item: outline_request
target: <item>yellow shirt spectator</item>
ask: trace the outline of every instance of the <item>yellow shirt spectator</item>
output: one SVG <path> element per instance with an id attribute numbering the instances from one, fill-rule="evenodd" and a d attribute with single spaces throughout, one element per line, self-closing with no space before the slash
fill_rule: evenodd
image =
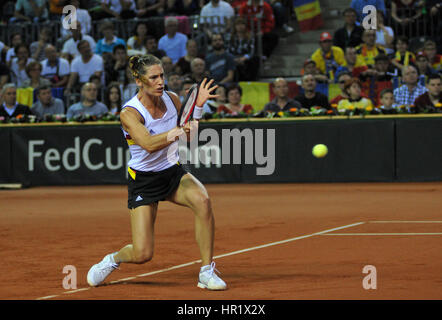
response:
<path id="1" fill-rule="evenodd" d="M 365 109 L 369 107 L 373 108 L 373 105 L 371 101 L 372 100 L 362 97 L 357 101 L 351 101 L 348 99 L 344 99 L 340 101 L 337 107 L 338 110 L 347 109 Z"/>
<path id="2" fill-rule="evenodd" d="M 365 44 L 361 44 L 360 46 L 356 47 L 356 51 L 358 55 L 364 59 L 366 65 L 369 65 L 374 66 L 375 62 L 375 57 L 379 54 L 381 53 L 386 54 L 386 53 L 385 49 L 381 46 L 377 46 L 377 45 L 370 48 Z"/>
<path id="3" fill-rule="evenodd" d="M 344 53 L 341 48 L 333 45 L 328 53 L 324 53 L 322 49 L 318 48 L 312 55 L 311 58 L 316 64 L 316 66 L 321 73 L 327 75 L 330 79 L 334 79 L 334 73 L 338 67 L 343 65 L 345 62 Z M 326 61 L 327 59 L 334 65 L 335 69 L 331 71 L 331 68 L 327 68 Z"/>

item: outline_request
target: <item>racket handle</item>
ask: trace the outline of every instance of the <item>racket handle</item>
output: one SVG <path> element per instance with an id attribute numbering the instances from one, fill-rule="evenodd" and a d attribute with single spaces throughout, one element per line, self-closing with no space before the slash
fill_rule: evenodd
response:
<path id="1" fill-rule="evenodd" d="M 193 114 L 193 118 L 198 120 L 202 118 L 203 112 L 203 107 L 201 107 L 195 106 Z"/>

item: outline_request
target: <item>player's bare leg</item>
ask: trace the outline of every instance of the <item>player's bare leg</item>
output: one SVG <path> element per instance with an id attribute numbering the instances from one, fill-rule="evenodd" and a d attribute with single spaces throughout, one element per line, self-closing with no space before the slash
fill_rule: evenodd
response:
<path id="1" fill-rule="evenodd" d="M 127 245 L 117 252 L 106 255 L 102 261 L 92 266 L 88 273 L 87 278 L 89 285 L 94 286 L 100 285 L 122 262 L 127 263 L 144 263 L 152 259 L 154 247 L 154 227 L 157 211 L 157 204 L 152 204 L 150 205 L 138 207 L 130 211 L 131 216 L 132 244 Z"/>
<path id="2" fill-rule="evenodd" d="M 200 273 L 198 287 L 214 290 L 222 290 L 226 288 L 226 284 L 215 273 L 215 265 L 213 261 L 214 231 L 215 223 L 211 203 L 206 189 L 194 176 L 188 173 L 182 177 L 180 184 L 175 193 L 168 198 L 168 200 L 179 205 L 189 207 L 194 212 L 195 218 L 195 237 L 200 250 L 202 265 Z"/>
<path id="3" fill-rule="evenodd" d="M 157 203 L 146 206 L 141 206 L 134 209 L 130 210 L 132 237 L 132 243 L 127 245 L 114 255 L 114 259 L 116 263 L 135 263 L 139 264 L 147 262 L 152 259 L 154 250 L 154 228 L 157 212 L 158 204 Z"/>
<path id="4" fill-rule="evenodd" d="M 189 207 L 195 213 L 195 237 L 199 247 L 203 266 L 211 263 L 213 255 L 214 231 L 214 218 L 210 201 L 207 191 L 199 181 L 190 174 L 186 174 L 182 178 L 179 186 L 175 193 L 168 198 L 168 200 L 179 205 Z"/>

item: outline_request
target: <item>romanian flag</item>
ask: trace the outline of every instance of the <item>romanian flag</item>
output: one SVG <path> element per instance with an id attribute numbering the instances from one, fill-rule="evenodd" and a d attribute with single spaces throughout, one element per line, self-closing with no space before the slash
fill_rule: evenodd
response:
<path id="1" fill-rule="evenodd" d="M 320 7 L 319 0 L 293 0 L 293 4 L 296 15 L 301 31 L 304 32 L 317 29 L 323 26 L 323 21 L 321 15 L 321 11 Z"/>

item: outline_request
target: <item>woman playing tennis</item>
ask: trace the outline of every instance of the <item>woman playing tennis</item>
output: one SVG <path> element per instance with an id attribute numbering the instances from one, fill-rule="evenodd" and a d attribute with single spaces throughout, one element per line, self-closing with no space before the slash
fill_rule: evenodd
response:
<path id="1" fill-rule="evenodd" d="M 106 255 L 101 262 L 92 266 L 87 275 L 88 285 L 95 286 L 102 284 L 106 277 L 122 263 L 132 263 L 141 264 L 152 260 L 154 248 L 154 227 L 159 201 L 166 200 L 192 209 L 195 216 L 195 234 L 202 261 L 197 287 L 213 290 L 226 290 L 226 283 L 216 275 L 213 259 L 214 231 L 214 219 L 208 194 L 204 186 L 192 175 L 184 170 L 178 162 L 178 140 L 180 135 L 190 133 L 190 126 L 188 122 L 183 128 L 177 127 L 177 118 L 181 105 L 179 97 L 171 92 L 165 91 L 164 71 L 160 60 L 152 55 L 143 55 L 130 57 L 129 64 L 139 90 L 138 94 L 123 105 L 120 115 L 123 132 L 129 146 L 131 158 L 128 164 L 128 207 L 130 211 L 132 242 L 116 252 Z M 198 118 L 197 113 L 208 99 L 218 97 L 212 94 L 218 86 L 212 86 L 213 80 L 208 81 L 204 79 L 199 87 L 194 116 Z"/>

